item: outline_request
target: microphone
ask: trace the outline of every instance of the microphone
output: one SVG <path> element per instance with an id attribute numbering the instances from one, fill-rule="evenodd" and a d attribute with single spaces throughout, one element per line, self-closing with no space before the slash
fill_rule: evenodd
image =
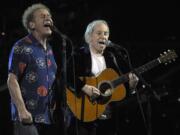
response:
<path id="1" fill-rule="evenodd" d="M 114 45 L 110 40 L 106 40 L 105 43 L 106 46 L 109 47 L 114 47 Z"/>
<path id="2" fill-rule="evenodd" d="M 117 53 L 118 51 L 118 54 L 122 56 L 122 57 L 126 62 L 128 59 L 128 64 L 129 62 L 129 54 L 127 49 L 120 45 L 112 42 L 113 41 L 107 40 L 103 43 L 107 46 L 105 47 L 109 47 L 112 48 L 116 50 Z"/>
<path id="3" fill-rule="evenodd" d="M 56 26 L 52 24 L 53 25 L 50 25 L 51 30 L 56 33 L 60 35 L 63 39 L 67 39 L 67 36 L 60 31 Z"/>
<path id="4" fill-rule="evenodd" d="M 124 50 L 127 50 L 125 48 L 117 44 L 116 44 L 109 40 L 106 40 L 104 44 L 108 47 L 112 47 Z"/>
<path id="5" fill-rule="evenodd" d="M 32 118 L 26 118 L 22 119 L 21 123 L 24 125 L 32 125 L 33 123 L 33 122 Z"/>

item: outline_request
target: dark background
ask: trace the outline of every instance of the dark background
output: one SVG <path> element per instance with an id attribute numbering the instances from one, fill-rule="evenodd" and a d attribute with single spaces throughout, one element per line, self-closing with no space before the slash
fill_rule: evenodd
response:
<path id="1" fill-rule="evenodd" d="M 160 0 L 142 1 L 138 0 L 134 1 L 126 0 L 127 1 L 111 0 L 42 0 L 7 0 L 0 4 L 0 135 L 2 132 L 11 133 L 10 111 L 9 104 L 10 100 L 8 90 L 5 86 L 7 78 L 7 65 L 9 52 L 14 42 L 27 34 L 22 26 L 21 19 L 24 9 L 33 3 L 41 2 L 47 5 L 51 9 L 55 25 L 73 41 L 73 45 L 76 47 L 80 46 L 83 42 L 83 35 L 86 27 L 89 22 L 95 19 L 105 19 L 109 24 L 111 32 L 110 40 L 125 47 L 129 52 L 133 67 L 136 68 L 158 57 L 162 53 L 168 49 L 174 49 L 179 56 L 180 52 L 179 42 L 180 44 L 179 19 L 179 6 L 176 0 Z M 150 133 L 153 135 L 180 135 L 180 87 L 179 89 L 180 61 L 178 57 L 175 62 L 170 63 L 167 65 L 162 64 L 143 74 L 143 78 L 151 85 L 151 89 L 139 89 L 139 93 L 141 102 L 141 107 L 137 101 L 137 97 L 133 96 L 125 99 L 119 106 L 119 124 L 118 128 L 120 133 L 128 135 L 133 133 L 143 135 Z M 61 44 L 56 42 L 53 44 Z"/>

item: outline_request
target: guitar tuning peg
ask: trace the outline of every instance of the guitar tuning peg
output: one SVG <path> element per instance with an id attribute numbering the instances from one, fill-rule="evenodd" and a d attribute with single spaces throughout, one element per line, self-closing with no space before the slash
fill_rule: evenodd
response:
<path id="1" fill-rule="evenodd" d="M 166 51 L 171 52 L 171 50 L 169 49 Z"/>
<path id="2" fill-rule="evenodd" d="M 167 54 L 166 50 L 165 52 L 164 50 L 164 54 Z"/>

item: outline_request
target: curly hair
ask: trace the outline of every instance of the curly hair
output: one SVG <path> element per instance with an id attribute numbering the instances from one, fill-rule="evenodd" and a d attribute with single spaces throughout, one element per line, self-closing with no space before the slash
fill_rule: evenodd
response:
<path id="1" fill-rule="evenodd" d="M 35 11 L 36 11 L 40 9 L 46 9 L 50 14 L 50 9 L 45 5 L 41 3 L 38 3 L 34 4 L 28 7 L 24 12 L 22 17 L 22 21 L 23 25 L 28 32 L 30 31 L 29 24 L 30 21 L 32 21 L 34 16 L 33 16 Z"/>

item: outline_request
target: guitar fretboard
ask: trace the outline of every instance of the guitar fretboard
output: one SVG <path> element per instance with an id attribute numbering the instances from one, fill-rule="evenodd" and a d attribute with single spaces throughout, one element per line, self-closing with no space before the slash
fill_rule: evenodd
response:
<path id="1" fill-rule="evenodd" d="M 139 74 L 141 74 L 159 65 L 160 63 L 159 59 L 157 59 L 159 58 L 155 59 L 149 62 L 144 65 L 139 67 L 140 68 L 137 68 L 133 71 L 132 72 Z M 116 79 L 111 81 L 112 85 L 114 88 L 121 84 L 122 84 L 128 81 L 129 79 L 128 75 L 130 74 L 128 73 L 126 74 L 125 74 Z"/>
<path id="2" fill-rule="evenodd" d="M 160 63 L 158 59 L 155 59 L 151 61 L 140 67 L 136 69 L 135 68 L 135 73 L 141 74 L 159 65 Z"/>

